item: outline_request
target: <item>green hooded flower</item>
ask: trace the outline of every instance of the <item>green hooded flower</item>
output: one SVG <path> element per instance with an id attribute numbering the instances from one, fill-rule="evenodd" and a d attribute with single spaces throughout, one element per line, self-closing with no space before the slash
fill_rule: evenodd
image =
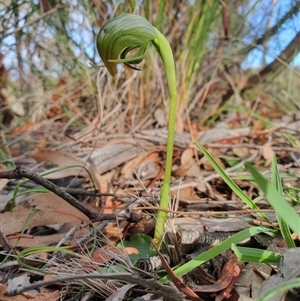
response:
<path id="1" fill-rule="evenodd" d="M 113 77 L 116 73 L 116 67 L 118 63 L 125 63 L 129 68 L 137 69 L 129 63 L 137 64 L 141 62 L 146 54 L 148 45 L 157 38 L 157 29 L 150 24 L 145 18 L 135 14 L 124 14 L 110 20 L 102 27 L 97 36 L 97 41 L 96 45 L 100 56 L 104 64 Z M 128 58 L 125 57 L 130 51 L 137 49 L 134 55 Z"/>

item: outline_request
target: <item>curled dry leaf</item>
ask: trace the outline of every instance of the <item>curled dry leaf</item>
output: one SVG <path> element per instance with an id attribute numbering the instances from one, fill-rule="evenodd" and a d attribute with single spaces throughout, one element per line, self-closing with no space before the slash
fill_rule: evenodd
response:
<path id="1" fill-rule="evenodd" d="M 241 270 L 242 264 L 238 262 L 235 255 L 234 254 L 224 266 L 220 277 L 215 284 L 209 285 L 194 285 L 191 287 L 194 292 L 208 292 L 208 293 L 224 291 L 218 296 L 223 296 L 221 297 L 223 298 L 219 297 L 220 301 L 229 296 L 230 292 L 233 288 L 233 286 L 238 278 L 239 274 Z M 229 288 L 229 290 L 225 289 Z"/>
<path id="2" fill-rule="evenodd" d="M 186 187 L 178 190 L 171 190 L 171 196 L 178 196 L 179 200 L 189 204 L 192 204 L 193 202 L 197 203 L 200 199 L 196 196 L 194 188 L 195 187 L 189 186 Z"/>
<path id="3" fill-rule="evenodd" d="M 233 153 L 238 157 L 243 159 L 248 157 L 250 154 L 250 148 L 248 147 L 233 147 L 232 150 Z"/>
<path id="4" fill-rule="evenodd" d="M 0 179 L 0 191 L 3 190 L 3 189 L 9 181 L 8 179 Z M 7 171 L 6 167 L 4 165 L 0 164 L 0 171 Z"/>
<path id="5" fill-rule="evenodd" d="M 233 258 L 233 265 L 234 265 L 232 274 L 232 278 L 230 284 L 222 291 L 218 294 L 217 295 L 215 301 L 221 301 L 225 299 L 229 299 L 231 297 L 231 293 L 235 285 L 238 280 L 240 274 L 242 270 L 243 264 L 243 263 L 236 261 L 236 258 Z"/>
<path id="6" fill-rule="evenodd" d="M 181 165 L 175 170 L 171 173 L 175 176 L 182 176 L 195 177 L 199 177 L 201 176 L 199 166 L 198 166 L 194 157 L 195 154 L 193 149 L 192 148 L 188 148 L 182 153 L 181 160 Z"/>
<path id="7" fill-rule="evenodd" d="M 159 171 L 156 167 L 155 165 L 161 160 L 159 156 L 158 152 L 154 151 L 156 152 L 150 151 L 152 152 L 144 152 L 140 154 L 135 158 L 129 161 L 122 167 L 121 172 L 121 173 L 124 178 L 125 179 L 129 179 L 133 177 L 133 171 L 137 171 L 139 177 L 144 178 L 144 177 L 149 178 L 154 178 Z M 149 163 L 150 160 L 150 165 Z"/>
<path id="8" fill-rule="evenodd" d="M 168 275 L 178 290 L 183 293 L 187 296 L 189 300 L 196 301 L 203 301 L 200 297 L 196 295 L 194 291 L 184 284 L 182 280 L 176 275 L 169 265 L 167 261 L 163 255 L 156 249 L 156 250 L 161 261 L 162 265 L 165 269 Z M 155 243 L 153 239 L 153 244 Z"/>
<path id="9" fill-rule="evenodd" d="M 166 125 L 166 114 L 164 110 L 160 108 L 157 108 L 154 112 L 154 117 L 157 123 L 162 127 Z"/>
<path id="10" fill-rule="evenodd" d="M 274 152 L 272 148 L 272 146 L 270 142 L 265 143 L 262 147 L 262 150 L 261 148 L 263 158 L 266 160 L 264 165 L 267 167 L 271 165 L 274 154 Z"/>

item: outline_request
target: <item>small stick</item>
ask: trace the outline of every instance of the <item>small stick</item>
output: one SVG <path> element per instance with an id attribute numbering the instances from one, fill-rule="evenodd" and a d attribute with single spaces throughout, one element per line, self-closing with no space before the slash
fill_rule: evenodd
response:
<path id="1" fill-rule="evenodd" d="M 100 274 L 95 272 L 93 273 L 82 274 L 72 275 L 60 275 L 56 278 L 46 281 L 39 281 L 32 284 L 26 285 L 19 287 L 12 287 L 7 289 L 4 294 L 6 296 L 14 296 L 22 293 L 26 291 L 63 282 L 78 281 L 82 282 L 85 279 L 100 279 L 117 280 L 122 281 L 128 283 L 133 283 L 139 285 L 144 288 L 148 288 L 156 292 L 164 298 L 165 300 L 170 301 L 176 300 L 181 301 L 185 300 L 184 295 L 175 288 L 171 286 L 162 285 L 155 279 L 148 279 L 132 274 L 128 273 Z"/>
<path id="2" fill-rule="evenodd" d="M 62 198 L 87 216 L 91 219 L 96 220 L 113 220 L 116 218 L 116 214 L 99 214 L 92 211 L 67 192 L 43 177 L 38 174 L 24 168 L 18 165 L 14 170 L 6 171 L 0 169 L 0 178 L 13 179 L 19 179 L 24 177 L 33 181 L 41 185 Z"/>
<path id="3" fill-rule="evenodd" d="M 203 212 L 199 211 L 180 211 L 176 210 L 164 209 L 160 207 L 154 206 L 145 206 L 143 207 L 135 207 L 134 210 L 159 210 L 174 214 L 186 216 L 193 215 L 205 216 L 222 215 L 229 215 L 248 214 L 262 212 L 268 212 L 272 213 L 275 212 L 274 209 L 244 209 L 238 210 L 218 211 L 207 211 Z M 295 210 L 297 211 L 296 212 L 300 213 L 300 211 Z"/>

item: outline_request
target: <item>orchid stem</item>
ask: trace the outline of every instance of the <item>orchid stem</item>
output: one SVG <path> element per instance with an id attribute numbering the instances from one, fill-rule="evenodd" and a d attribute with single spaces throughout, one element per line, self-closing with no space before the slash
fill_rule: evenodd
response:
<path id="1" fill-rule="evenodd" d="M 166 160 L 165 167 L 164 182 L 160 194 L 160 208 L 165 209 L 169 209 L 170 191 L 171 176 L 173 155 L 174 140 L 175 126 L 176 115 L 177 99 L 177 93 L 176 74 L 175 67 L 172 50 L 169 43 L 165 37 L 157 30 L 157 38 L 153 42 L 162 59 L 166 72 L 170 101 L 169 107 L 168 126 L 168 134 L 167 143 Z M 157 247 L 161 243 L 167 218 L 167 210 L 159 210 L 157 214 L 157 220 L 154 237 L 157 242 Z"/>

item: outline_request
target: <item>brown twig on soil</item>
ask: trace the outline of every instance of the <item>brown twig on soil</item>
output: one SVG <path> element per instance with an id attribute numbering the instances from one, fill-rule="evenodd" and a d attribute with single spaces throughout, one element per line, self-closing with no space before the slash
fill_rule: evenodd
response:
<path id="1" fill-rule="evenodd" d="M 184 294 L 180 292 L 174 287 L 160 284 L 156 279 L 148 279 L 140 277 L 140 276 L 128 273 L 112 274 L 86 273 L 88 274 L 69 275 L 61 276 L 57 278 L 47 281 L 41 281 L 25 286 L 9 289 L 5 293 L 5 295 L 14 296 L 29 290 L 40 288 L 40 287 L 52 285 L 58 283 L 69 281 L 82 281 L 85 279 L 95 278 L 113 280 L 117 280 L 136 284 L 141 286 L 141 287 L 153 290 L 163 297 L 165 300 L 170 301 L 176 300 L 181 301 L 185 300 Z"/>
<path id="2" fill-rule="evenodd" d="M 59 186 L 59 187 L 67 192 L 72 195 L 79 195 L 96 197 L 97 196 L 110 196 L 118 199 L 123 197 L 127 197 L 128 196 L 117 195 L 113 193 L 101 193 L 96 190 L 88 190 L 81 188 L 66 188 Z M 20 184 L 19 181 L 10 181 L 9 184 L 12 187 L 8 189 L 15 189 L 15 186 L 19 185 L 24 188 L 33 188 L 38 187 L 38 185 L 34 183 L 25 183 L 20 185 Z"/>
<path id="3" fill-rule="evenodd" d="M 263 146 L 259 145 L 245 143 L 235 144 L 211 143 L 210 143 L 206 145 L 208 146 L 206 147 L 215 148 L 242 148 L 246 147 L 252 149 L 259 149 Z M 300 153 L 300 152 L 298 149 L 290 147 L 282 146 L 272 146 L 272 149 L 275 151 L 280 151 L 284 150 L 288 152 L 299 153 Z"/>
<path id="4" fill-rule="evenodd" d="M 173 214 L 187 216 L 191 215 L 204 216 L 225 215 L 232 215 L 237 214 L 235 215 L 242 214 L 248 214 L 262 212 L 266 213 L 267 212 L 271 212 L 269 213 L 275 212 L 274 209 L 246 209 L 238 210 L 218 211 L 207 211 L 203 212 L 197 211 L 183 211 L 175 210 L 177 211 L 163 209 L 157 206 L 147 206 L 143 207 L 135 207 L 134 210 L 162 210 Z"/>
<path id="5" fill-rule="evenodd" d="M 24 168 L 18 165 L 14 170 L 6 171 L 0 170 L 0 178 L 13 179 L 19 179 L 24 177 L 33 181 L 41 185 L 62 198 L 70 204 L 79 210 L 91 219 L 96 220 L 116 220 L 116 214 L 99 214 L 92 211 L 81 203 L 79 201 L 64 190 L 38 174 Z"/>

